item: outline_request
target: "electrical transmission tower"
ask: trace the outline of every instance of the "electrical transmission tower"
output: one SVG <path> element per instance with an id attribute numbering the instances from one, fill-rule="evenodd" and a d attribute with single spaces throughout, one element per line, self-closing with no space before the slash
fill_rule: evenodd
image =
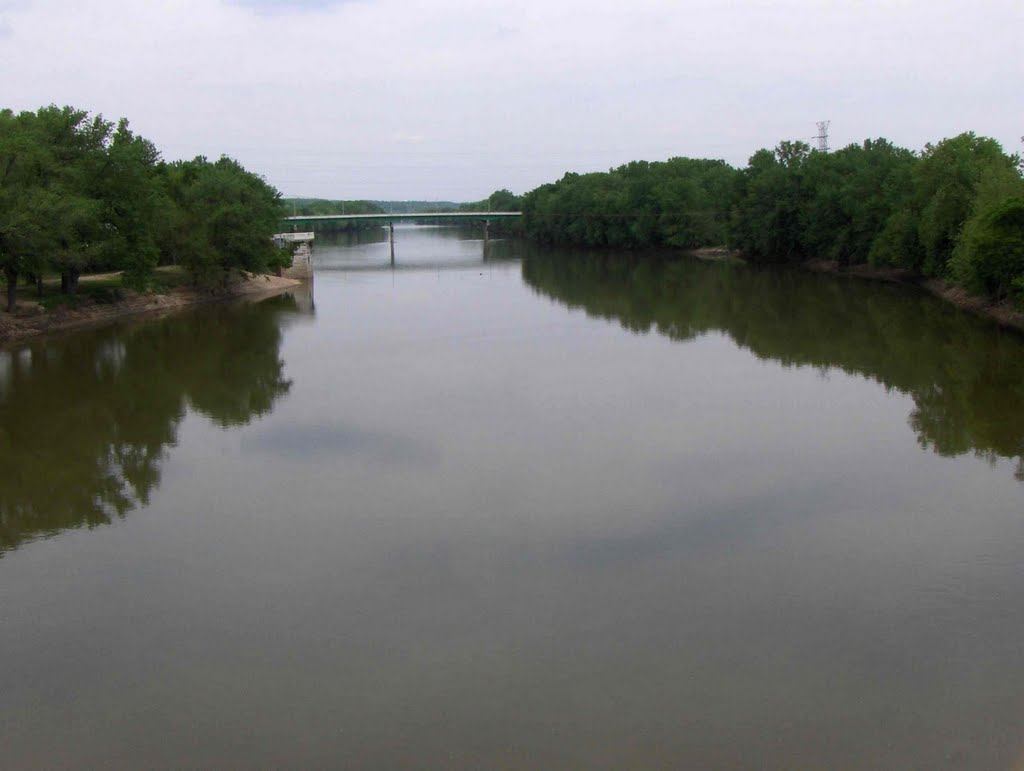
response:
<path id="1" fill-rule="evenodd" d="M 826 121 L 817 122 L 816 125 L 818 129 L 817 142 L 818 140 L 818 150 L 826 153 L 829 151 L 828 140 L 828 132 L 830 121 L 826 120 Z"/>

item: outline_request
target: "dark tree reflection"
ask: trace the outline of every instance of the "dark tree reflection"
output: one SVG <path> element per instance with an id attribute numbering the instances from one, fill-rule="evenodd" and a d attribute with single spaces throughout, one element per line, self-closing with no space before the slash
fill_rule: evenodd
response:
<path id="1" fill-rule="evenodd" d="M 123 327 L 108 328 L 48 342 L 36 342 L 0 356 L 0 552 L 69 528 L 96 527 L 147 503 L 158 484 L 167 448 L 176 442 L 178 427 L 189 407 L 223 427 L 242 425 L 271 410 L 276 400 L 290 389 L 279 354 L 282 313 L 295 313 L 295 299 L 284 294 L 256 304 L 208 307 L 189 314 Z"/>
<path id="2" fill-rule="evenodd" d="M 990 459 L 1005 458 L 1017 460 L 1017 477 L 1024 481 L 1024 340 L 1017 333 L 1001 330 L 920 292 L 905 288 L 786 269 L 761 269 L 738 264 L 713 264 L 691 259 L 665 261 L 649 256 L 586 253 L 552 254 L 523 262 L 524 280 L 538 292 L 593 316 L 614 320 L 633 332 L 653 331 L 682 342 L 710 332 L 721 332 L 759 357 L 792 366 L 838 369 L 862 376 L 911 396 L 916 404 L 908 420 L 922 446 L 947 457 L 971 452 Z"/>

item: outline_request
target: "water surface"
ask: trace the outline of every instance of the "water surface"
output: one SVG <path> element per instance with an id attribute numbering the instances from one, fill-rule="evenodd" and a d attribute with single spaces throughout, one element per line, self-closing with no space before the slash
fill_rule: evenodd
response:
<path id="1" fill-rule="evenodd" d="M 80 334 L 0 353 L 0 758 L 3 767 L 200 767 L 1011 768 L 1024 750 L 1024 570 L 1024 347 L 1018 338 L 911 291 L 830 277 L 703 262 L 555 252 L 443 228 L 399 227 L 394 268 L 382 231 L 316 247 L 317 276 L 312 291 Z"/>

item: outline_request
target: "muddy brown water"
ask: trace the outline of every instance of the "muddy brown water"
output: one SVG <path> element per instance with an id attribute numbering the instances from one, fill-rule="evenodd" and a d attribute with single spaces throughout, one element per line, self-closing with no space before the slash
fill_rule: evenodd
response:
<path id="1" fill-rule="evenodd" d="M 381 234 L 317 244 L 312 288 L 240 306 L 206 307 L 150 322 L 93 330 L 0 352 L 0 767 L 701 768 L 1009 768 L 1024 752 L 1024 346 L 1019 338 L 914 291 L 841 278 L 699 261 L 546 250 L 511 241 L 482 242 L 457 229 L 400 227 L 394 268 Z"/>

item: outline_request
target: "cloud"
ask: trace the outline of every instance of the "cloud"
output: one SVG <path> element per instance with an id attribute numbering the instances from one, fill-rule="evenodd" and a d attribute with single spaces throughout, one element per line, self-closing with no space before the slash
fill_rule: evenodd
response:
<path id="1" fill-rule="evenodd" d="M 1024 60 L 1016 54 L 1024 5 L 991 0 L 970 6 L 909 0 L 842 3 L 801 0 L 714 2 L 647 0 L 624 3 L 540 0 L 441 0 L 426 5 L 405 0 L 277 2 L 273 0 L 38 0 L 4 4 L 0 92 L 12 109 L 31 109 L 55 101 L 128 118 L 139 133 L 153 140 L 168 158 L 231 155 L 290 195 L 476 200 L 503 186 L 519 193 L 570 171 L 600 170 L 632 160 L 684 155 L 722 158 L 741 165 L 755 150 L 787 138 L 809 138 L 817 120 L 831 119 L 833 147 L 879 135 L 913 148 L 969 128 L 1019 148 L 1018 84 L 1024 79 Z"/>
<path id="2" fill-rule="evenodd" d="M 398 130 L 392 134 L 392 140 L 399 144 L 404 144 L 419 145 L 426 141 L 427 138 L 422 134 L 411 132 L 404 130 Z"/>
<path id="3" fill-rule="evenodd" d="M 362 429 L 354 425 L 329 424 L 279 426 L 264 430 L 245 442 L 244 447 L 277 456 L 283 459 L 311 462 L 336 463 L 340 461 L 365 460 L 376 464 L 404 468 L 436 465 L 440 455 L 435 447 L 425 445 L 411 438 Z"/>
<path id="4" fill-rule="evenodd" d="M 327 10 L 345 2 L 350 2 L 354 0 L 230 0 L 235 4 L 263 14 L 282 14 L 315 12 Z"/>

